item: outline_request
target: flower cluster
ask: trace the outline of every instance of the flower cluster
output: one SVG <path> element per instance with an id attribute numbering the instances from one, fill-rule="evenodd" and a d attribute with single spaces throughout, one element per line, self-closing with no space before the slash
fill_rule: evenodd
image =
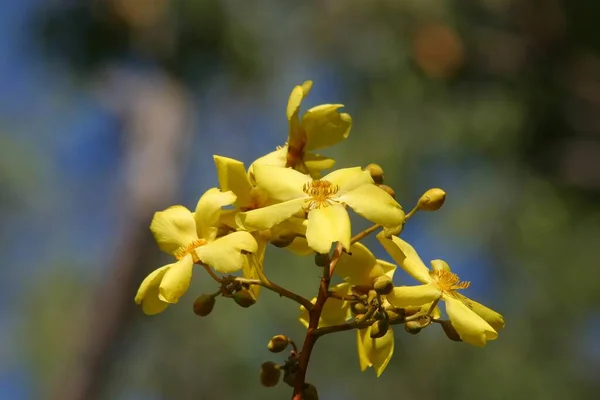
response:
<path id="1" fill-rule="evenodd" d="M 157 314 L 178 301 L 189 288 L 195 264 L 205 271 L 220 285 L 215 294 L 202 294 L 194 303 L 194 313 L 204 316 L 212 312 L 217 296 L 231 298 L 242 307 L 249 307 L 257 301 L 261 286 L 301 304 L 300 321 L 308 328 L 302 349 L 284 335 L 276 335 L 268 346 L 272 352 L 281 352 L 291 344 L 293 348 L 284 364 L 264 363 L 260 379 L 267 387 L 276 384 L 282 372 L 283 380 L 295 388 L 294 394 L 307 398 L 317 390 L 305 381 L 306 368 L 314 342 L 322 335 L 356 329 L 359 362 L 362 370 L 372 366 L 378 376 L 384 371 L 394 351 L 393 326 L 402 324 L 407 332 L 414 334 L 437 323 L 450 339 L 481 347 L 496 337 L 505 324 L 501 315 L 461 294 L 470 284 L 459 279 L 442 259 L 432 261 L 430 270 L 422 261 L 412 246 L 399 237 L 407 221 L 418 211 L 435 211 L 442 206 L 446 195 L 440 188 L 427 191 L 407 215 L 395 198 L 394 191 L 383 183 L 383 171 L 377 164 L 338 169 L 323 175 L 324 170 L 332 168 L 335 160 L 311 152 L 339 143 L 348 137 L 352 123 L 350 115 L 340 112 L 341 104 L 326 104 L 313 107 L 300 116 L 301 101 L 310 93 L 312 82 L 308 81 L 292 89 L 287 108 L 289 131 L 285 145 L 255 161 L 247 170 L 242 162 L 222 156 L 214 156 L 220 188 L 211 188 L 201 196 L 193 212 L 182 206 L 174 206 L 155 214 L 150 227 L 160 249 L 174 256 L 175 262 L 158 268 L 142 282 L 135 299 L 145 314 Z M 298 255 L 314 255 L 315 264 L 323 269 L 317 296 L 310 300 L 270 281 L 263 267 L 266 250 L 269 244 L 285 248 Z M 377 258 L 360 240 L 373 232 L 395 264 Z M 414 286 L 396 286 L 393 280 L 397 265 L 422 284 Z M 372 227 L 353 236 L 349 210 L 372 222 Z M 447 319 L 443 319 L 439 301 L 444 302 Z M 330 285 L 336 278 L 342 283 Z"/>

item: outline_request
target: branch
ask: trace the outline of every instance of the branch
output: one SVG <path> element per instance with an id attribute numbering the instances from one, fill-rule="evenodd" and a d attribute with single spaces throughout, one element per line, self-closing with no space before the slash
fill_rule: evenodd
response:
<path id="1" fill-rule="evenodd" d="M 313 304 L 307 299 L 300 295 L 290 291 L 273 283 L 270 281 L 264 281 L 256 279 L 250 279 L 237 277 L 235 280 L 242 283 L 253 285 L 259 285 L 276 293 L 283 297 L 285 297 L 294 301 L 305 307 L 310 312 L 313 308 Z"/>

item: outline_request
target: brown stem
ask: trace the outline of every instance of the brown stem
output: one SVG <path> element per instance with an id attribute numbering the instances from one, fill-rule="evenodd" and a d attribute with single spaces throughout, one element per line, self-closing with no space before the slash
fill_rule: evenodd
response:
<path id="1" fill-rule="evenodd" d="M 323 308 L 329 296 L 329 290 L 331 275 L 339 259 L 343 253 L 343 247 L 339 242 L 334 251 L 330 264 L 323 267 L 323 274 L 321 279 L 317 298 L 312 310 L 309 314 L 310 315 L 309 324 L 305 338 L 299 358 L 298 366 L 298 370 L 295 381 L 292 400 L 302 400 L 302 393 L 305 382 L 307 369 L 312 351 L 319 336 L 317 333 L 319 322 Z"/>
<path id="2" fill-rule="evenodd" d="M 208 266 L 204 264 L 201 264 L 208 273 L 216 282 L 221 283 L 223 280 L 216 275 L 212 269 Z"/>
<path id="3" fill-rule="evenodd" d="M 259 285 L 276 293 L 283 297 L 293 300 L 305 307 L 309 312 L 313 309 L 313 304 L 307 299 L 300 295 L 290 291 L 273 283 L 270 281 L 266 281 L 254 279 L 240 278 L 236 278 L 236 281 L 247 284 L 254 285 Z"/>

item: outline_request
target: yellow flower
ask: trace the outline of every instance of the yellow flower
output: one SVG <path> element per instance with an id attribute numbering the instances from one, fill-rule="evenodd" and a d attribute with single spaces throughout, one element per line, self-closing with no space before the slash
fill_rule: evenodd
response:
<path id="1" fill-rule="evenodd" d="M 375 257 L 367 247 L 358 242 L 352 244 L 348 253 L 343 253 L 336 265 L 335 273 L 353 286 L 366 286 L 371 287 L 374 280 L 380 276 L 386 275 L 392 280 L 396 267 L 396 265 L 383 260 L 376 259 Z"/>
<path id="2" fill-rule="evenodd" d="M 286 112 L 289 125 L 288 143 L 283 147 L 255 161 L 255 164 L 261 164 L 284 167 L 289 167 L 318 178 L 322 170 L 333 167 L 335 161 L 331 159 L 309 152 L 311 151 L 331 146 L 347 138 L 352 125 L 352 120 L 349 114 L 337 111 L 343 104 L 324 104 L 309 109 L 300 120 L 299 111 L 302 101 L 309 93 L 312 87 L 312 81 L 306 81 L 301 85 L 297 85 L 292 91 L 289 98 Z"/>
<path id="3" fill-rule="evenodd" d="M 385 335 L 379 338 L 373 339 L 370 337 L 371 327 L 368 328 L 357 330 L 357 347 L 360 366 L 362 371 L 364 371 L 369 367 L 373 367 L 378 378 L 382 374 L 392 357 L 394 350 L 394 335 L 390 326 Z"/>
<path id="4" fill-rule="evenodd" d="M 417 286 L 402 286 L 394 288 L 393 292 L 386 296 L 387 300 L 396 307 L 419 306 L 440 299 L 444 301 L 446 306 L 446 312 L 452 324 L 463 341 L 475 346 L 484 346 L 488 340 L 495 340 L 498 336 L 497 331 L 504 327 L 504 319 L 500 314 L 462 295 L 458 291 L 469 287 L 470 282 L 461 282 L 456 274 L 452 273 L 448 264 L 441 260 L 432 261 L 432 271 L 427 268 L 411 245 L 399 238 L 394 236 L 387 238 L 379 233 L 378 239 L 393 259 L 410 275 L 424 284 Z"/>
<path id="5" fill-rule="evenodd" d="M 150 314 L 160 313 L 171 303 L 176 303 L 189 287 L 194 263 L 203 263 L 222 273 L 230 273 L 241 269 L 245 260 L 245 253 L 253 253 L 257 251 L 257 243 L 250 233 L 241 231 L 232 233 L 217 239 L 218 225 L 222 207 L 233 203 L 237 199 L 232 192 L 222 192 L 215 188 L 207 191 L 199 200 L 194 214 L 183 206 L 174 206 L 155 214 L 150 227 L 158 244 L 160 249 L 174 256 L 178 261 L 155 270 L 142 282 L 135 298 L 135 302 L 142 305 L 143 313 Z"/>
<path id="6" fill-rule="evenodd" d="M 249 230 L 257 230 L 268 229 L 300 212 L 307 212 L 306 238 L 309 246 L 318 253 L 328 253 L 333 242 L 340 242 L 347 251 L 350 247 L 351 232 L 350 219 L 345 206 L 350 207 L 358 214 L 373 222 L 386 227 L 397 227 L 403 223 L 405 215 L 400 205 L 388 194 L 374 184 L 370 174 L 359 167 L 336 170 L 321 179 L 315 180 L 295 170 L 258 164 L 254 171 L 257 184 L 276 204 L 263 208 L 237 214 L 236 219 L 240 225 Z"/>
<path id="7" fill-rule="evenodd" d="M 319 327 L 324 327 L 342 324 L 350 319 L 352 316 L 349 302 L 335 298 L 329 297 L 326 301 L 322 311 L 318 326 Z M 350 294 L 350 285 L 347 283 L 342 283 L 330 288 L 330 291 L 338 295 L 343 296 Z M 300 308 L 301 314 L 299 320 L 307 328 L 309 324 L 309 314 L 305 307 L 301 306 Z M 316 297 L 311 300 L 314 305 L 316 301 Z"/>

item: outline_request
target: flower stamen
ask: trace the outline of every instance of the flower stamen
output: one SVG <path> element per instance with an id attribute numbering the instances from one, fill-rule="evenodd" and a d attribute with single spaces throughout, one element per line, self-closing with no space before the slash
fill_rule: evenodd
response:
<path id="1" fill-rule="evenodd" d="M 467 289 L 470 285 L 470 281 L 460 281 L 458 275 L 446 270 L 434 270 L 430 271 L 430 275 L 437 283 L 440 288 L 443 292 L 449 293 L 455 290 Z"/>
<path id="2" fill-rule="evenodd" d="M 191 254 L 194 262 L 198 262 L 199 260 L 196 254 L 193 250 L 208 243 L 205 239 L 197 239 L 192 242 L 186 246 L 183 246 L 179 248 L 173 253 L 176 259 L 180 260 L 188 254 Z"/>
<path id="3" fill-rule="evenodd" d="M 308 203 L 308 209 L 314 209 L 328 206 L 332 203 L 337 202 L 332 198 L 339 190 L 339 186 L 333 184 L 329 181 L 325 180 L 316 180 L 304 184 L 303 189 L 304 192 L 311 197 Z"/>

